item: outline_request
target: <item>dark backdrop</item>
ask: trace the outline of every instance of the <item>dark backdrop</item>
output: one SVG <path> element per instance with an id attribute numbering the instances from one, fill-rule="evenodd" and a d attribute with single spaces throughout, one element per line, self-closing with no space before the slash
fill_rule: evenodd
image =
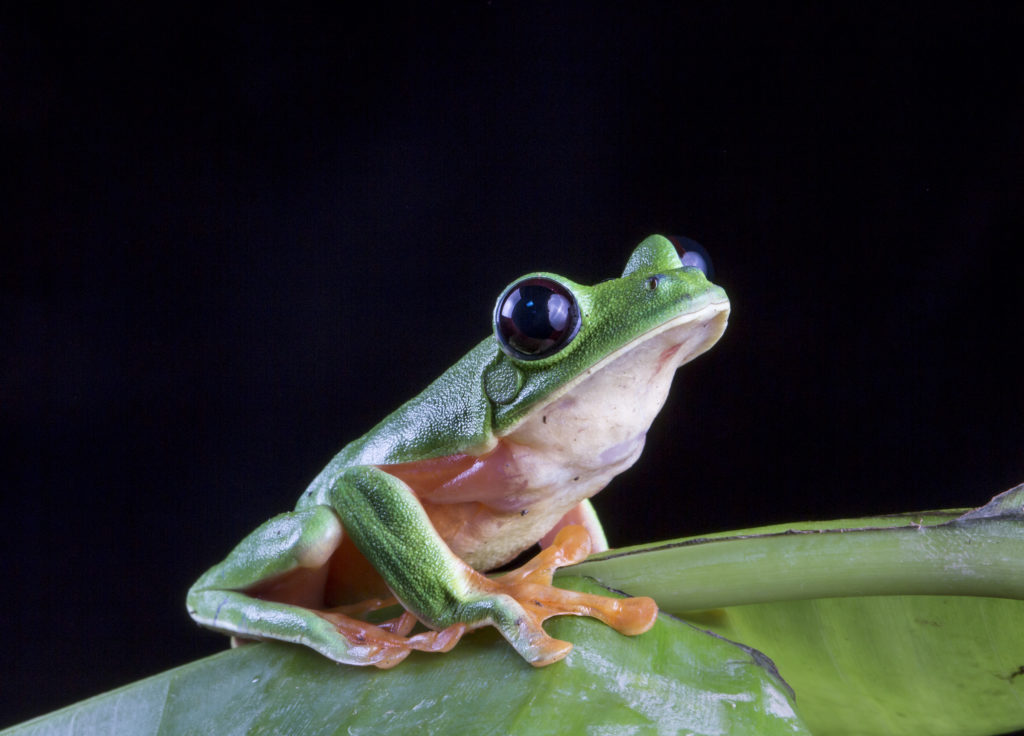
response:
<path id="1" fill-rule="evenodd" d="M 1021 260 L 1024 105 L 1018 10 L 964 4 L 957 13 L 929 9 L 757 11 L 729 2 L 698 11 L 680 4 L 529 4 L 499 1 L 330 15 L 150 11 L 5 11 L 0 36 L 5 197 L 0 415 L 3 435 L 3 725 L 219 650 L 227 640 L 194 627 L 183 607 L 188 584 L 260 521 L 288 508 L 331 455 L 425 385 L 488 332 L 493 299 L 519 273 L 544 268 L 587 283 L 619 274 L 632 247 L 650 232 L 686 234 L 707 246 L 733 303 L 732 324 L 718 348 L 682 370 L 639 464 L 596 499 L 616 545 L 785 521 L 978 504 L 1024 478 Z"/>

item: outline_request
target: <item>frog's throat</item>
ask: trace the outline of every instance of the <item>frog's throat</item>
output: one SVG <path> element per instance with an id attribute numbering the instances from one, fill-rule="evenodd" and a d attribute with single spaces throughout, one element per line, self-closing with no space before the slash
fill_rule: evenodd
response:
<path id="1" fill-rule="evenodd" d="M 675 369 L 708 351 L 722 336 L 727 326 L 730 312 L 730 303 L 727 298 L 709 303 L 697 310 L 680 315 L 663 323 L 640 335 L 598 361 L 580 374 L 537 402 L 534 408 L 526 413 L 513 424 L 496 433 L 486 448 L 474 448 L 469 454 L 481 454 L 491 449 L 498 439 L 516 434 L 523 425 L 568 394 L 575 392 L 583 384 L 594 380 L 598 374 L 627 356 L 640 356 L 644 345 L 650 345 L 659 337 L 671 332 L 689 328 L 680 333 L 684 338 L 666 361 L 670 361 L 670 366 L 669 379 Z"/>

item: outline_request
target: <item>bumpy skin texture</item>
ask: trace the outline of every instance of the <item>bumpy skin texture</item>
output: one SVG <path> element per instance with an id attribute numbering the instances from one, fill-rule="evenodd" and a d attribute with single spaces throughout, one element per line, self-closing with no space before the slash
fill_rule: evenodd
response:
<path id="1" fill-rule="evenodd" d="M 683 267 L 670 241 L 654 235 L 635 249 L 621 278 L 586 287 L 552 274 L 528 274 L 556 281 L 573 294 L 581 319 L 576 336 L 551 356 L 528 361 L 503 352 L 494 336 L 484 340 L 418 396 L 395 411 L 366 435 L 345 447 L 312 482 L 293 511 L 271 519 L 243 540 L 226 559 L 202 576 L 188 593 L 188 611 L 200 624 L 245 639 L 276 639 L 303 644 L 338 662 L 393 667 L 413 650 L 436 652 L 449 650 L 467 630 L 493 624 L 527 661 L 540 666 L 564 657 L 572 645 L 549 638 L 541 626 L 546 617 L 565 614 L 594 616 L 626 634 L 638 634 L 652 626 L 658 609 L 649 598 L 618 599 L 560 590 L 550 585 L 556 568 L 582 560 L 593 548 L 607 547 L 588 499 L 638 458 L 648 426 L 663 404 L 676 367 L 711 347 L 725 329 L 729 300 L 695 268 Z M 540 540 L 545 549 L 522 568 L 493 580 L 477 572 L 502 564 Z M 407 613 L 375 626 L 362 620 L 368 613 L 397 600 Z M 418 619 L 430 630 L 410 635 Z"/>

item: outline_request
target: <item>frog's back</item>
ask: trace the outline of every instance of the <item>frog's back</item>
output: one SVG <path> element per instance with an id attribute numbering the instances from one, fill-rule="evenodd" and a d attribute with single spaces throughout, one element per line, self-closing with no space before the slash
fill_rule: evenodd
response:
<path id="1" fill-rule="evenodd" d="M 480 343 L 433 382 L 420 394 L 402 405 L 365 434 L 342 449 L 310 484 L 299 503 L 298 507 L 321 502 L 322 495 L 345 468 L 360 465 L 386 465 L 454 455 L 485 444 L 490 437 L 491 423 L 491 409 L 482 387 L 484 372 L 497 357 L 499 350 L 494 339 L 489 337 Z"/>

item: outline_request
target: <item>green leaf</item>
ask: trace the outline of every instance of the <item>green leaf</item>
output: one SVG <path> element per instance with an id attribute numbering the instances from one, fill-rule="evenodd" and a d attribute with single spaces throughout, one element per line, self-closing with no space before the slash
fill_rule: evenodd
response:
<path id="1" fill-rule="evenodd" d="M 395 670 L 383 671 L 338 666 L 301 647 L 277 644 L 254 645 L 196 662 L 70 707 L 5 732 L 20 734 L 103 734 L 447 732 L 556 733 L 595 732 L 808 733 L 799 718 L 816 734 L 996 734 L 1024 726 L 1024 485 L 975 510 L 930 512 L 857 520 L 781 525 L 609 552 L 562 572 L 558 583 L 573 588 L 593 586 L 583 575 L 610 587 L 657 598 L 663 611 L 654 630 L 629 639 L 590 619 L 557 619 L 548 630 L 577 646 L 565 661 L 543 669 L 530 668 L 491 630 L 475 632 L 446 655 L 413 655 Z M 798 717 L 786 682 L 796 690 Z"/>
<path id="2" fill-rule="evenodd" d="M 1024 485 L 1002 494 L 978 510 L 937 512 L 822 523 L 783 525 L 616 551 L 595 557 L 571 570 L 636 595 L 652 595 L 662 607 L 725 636 L 759 649 L 774 660 L 783 676 L 796 692 L 799 711 L 814 734 L 997 734 L 1024 727 Z"/>
<path id="3" fill-rule="evenodd" d="M 735 607 L 721 611 L 707 627 L 768 652 L 796 692 L 799 711 L 814 734 L 919 734 L 961 736 L 1004 733 L 1024 727 L 1024 601 L 976 597 L 893 596 L 796 601 Z"/>
<path id="4" fill-rule="evenodd" d="M 576 647 L 564 661 L 538 670 L 531 667 L 491 631 L 474 632 L 447 655 L 414 654 L 394 670 L 339 666 L 302 647 L 273 643 L 246 646 L 178 668 L 16 727 L 8 734 L 256 734 L 469 733 L 538 734 L 598 733 L 791 734 L 808 733 L 793 710 L 791 693 L 762 655 L 663 614 L 650 632 L 638 637 L 625 637 L 590 619 L 558 619 L 548 626 L 550 633 L 574 642 Z M 567 587 L 603 592 L 592 583 L 573 577 Z"/>

